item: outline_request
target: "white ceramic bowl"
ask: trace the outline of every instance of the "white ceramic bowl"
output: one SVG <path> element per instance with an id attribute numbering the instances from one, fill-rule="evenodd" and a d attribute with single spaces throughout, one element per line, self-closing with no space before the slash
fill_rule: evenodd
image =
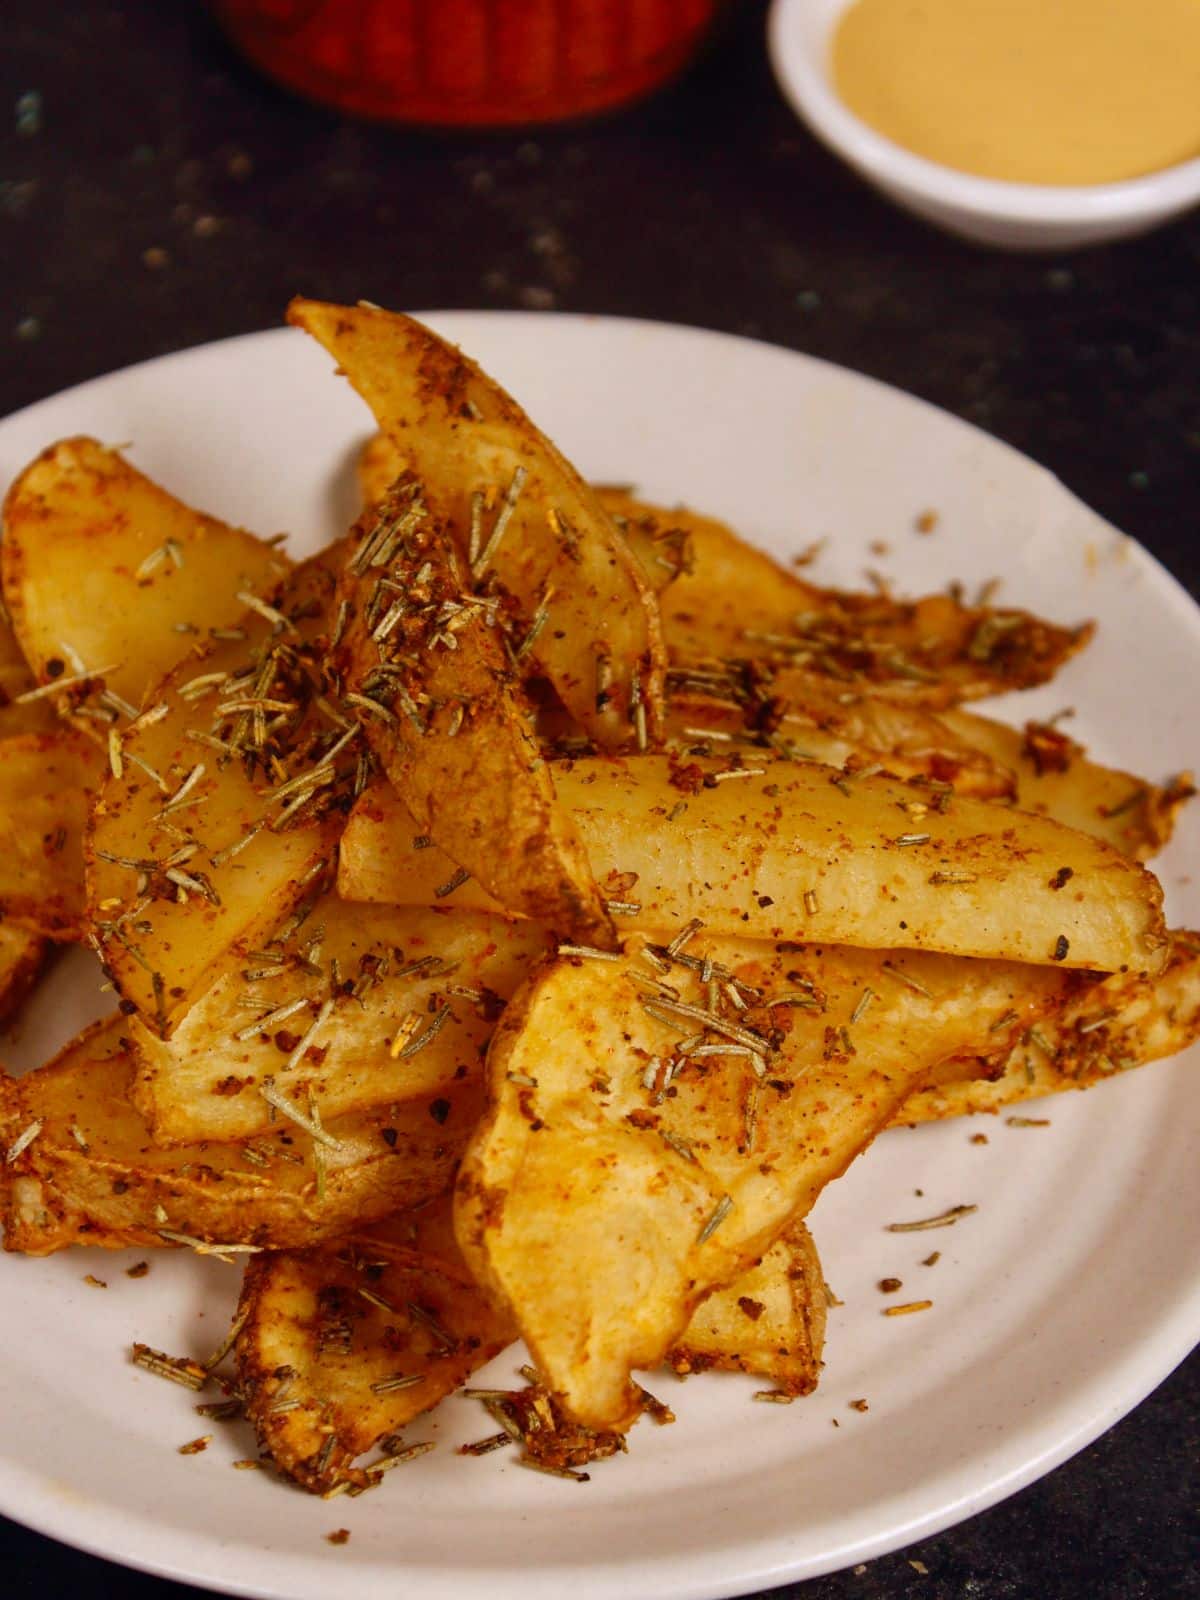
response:
<path id="1" fill-rule="evenodd" d="M 830 40 L 837 20 L 850 0 L 774 0 L 768 23 L 768 42 L 773 68 L 784 95 L 811 131 L 859 174 L 897 204 L 955 234 L 996 247 L 1029 250 L 1058 250 L 1103 242 L 1144 232 L 1200 203 L 1200 157 L 1136 179 L 1088 186 L 1042 186 L 981 178 L 943 166 L 912 153 L 886 139 L 852 113 L 834 91 L 830 70 Z"/>

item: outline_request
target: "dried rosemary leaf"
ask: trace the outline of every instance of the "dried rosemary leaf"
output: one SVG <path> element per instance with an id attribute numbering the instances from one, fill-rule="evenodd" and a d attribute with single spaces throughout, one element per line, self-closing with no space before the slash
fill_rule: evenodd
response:
<path id="1" fill-rule="evenodd" d="M 954 1225 L 958 1220 L 978 1210 L 977 1204 L 961 1204 L 950 1208 L 944 1212 L 932 1217 L 910 1222 L 893 1223 L 886 1225 L 886 1231 L 900 1233 L 921 1231 Z"/>

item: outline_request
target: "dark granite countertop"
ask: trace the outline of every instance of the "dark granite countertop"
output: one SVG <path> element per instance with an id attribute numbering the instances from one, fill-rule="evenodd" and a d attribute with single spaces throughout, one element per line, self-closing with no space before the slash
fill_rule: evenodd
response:
<path id="1" fill-rule="evenodd" d="M 762 5 L 746 0 L 732 10 L 717 45 L 684 80 L 647 105 L 593 126 L 518 135 L 443 138 L 352 124 L 281 94 L 234 58 L 199 4 L 156 0 L 5 0 L 0 72 L 0 415 L 86 378 L 165 351 L 276 323 L 292 292 L 416 307 L 557 308 L 665 319 L 753 335 L 827 358 L 898 385 L 982 426 L 1050 467 L 1097 510 L 1150 547 L 1196 595 L 1200 582 L 1200 213 L 1141 241 L 1053 259 L 988 254 L 947 239 L 889 208 L 811 141 L 782 104 L 765 63 Z M 1004 1504 L 914 1548 L 851 1571 L 779 1591 L 815 1600 L 919 1596 L 934 1600 L 1127 1600 L 1200 1595 L 1196 1498 L 1200 1440 L 1200 1356 L 1194 1355 L 1151 1398 L 1086 1452 Z M 193 1591 L 119 1570 L 0 1521 L 0 1566 L 7 1594 L 163 1600 Z"/>

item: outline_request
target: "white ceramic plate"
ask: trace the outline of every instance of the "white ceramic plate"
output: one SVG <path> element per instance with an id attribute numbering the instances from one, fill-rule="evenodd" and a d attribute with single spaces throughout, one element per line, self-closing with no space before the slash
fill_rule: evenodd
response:
<path id="1" fill-rule="evenodd" d="M 453 1446 L 489 1431 L 479 1410 L 455 1400 L 410 1434 L 440 1444 L 373 1494 L 327 1505 L 229 1464 L 254 1448 L 239 1426 L 192 1458 L 174 1448 L 204 1430 L 187 1393 L 130 1367 L 126 1351 L 135 1337 L 172 1352 L 204 1354 L 218 1342 L 235 1296 L 235 1271 L 190 1257 L 162 1255 L 142 1281 L 124 1276 L 132 1257 L 73 1252 L 46 1260 L 0 1259 L 0 1510 L 49 1534 L 126 1563 L 238 1594 L 305 1600 L 421 1594 L 425 1600 L 653 1597 L 718 1597 L 822 1573 L 927 1536 L 1015 1491 L 1082 1447 L 1138 1402 L 1187 1352 L 1200 1330 L 1199 1086 L 1196 1059 L 1180 1059 L 1047 1105 L 1051 1126 L 1019 1130 L 988 1118 L 984 1146 L 963 1123 L 888 1133 L 820 1203 L 812 1222 L 830 1280 L 846 1304 L 830 1316 L 827 1367 L 817 1396 L 789 1408 L 752 1404 L 750 1379 L 655 1380 L 680 1414 L 675 1427 L 637 1429 L 629 1456 L 597 1467 L 585 1488 L 520 1470 L 502 1454 L 464 1460 Z M 1003 596 L 1065 619 L 1099 617 L 1099 640 L 1051 688 L 1020 699 L 1022 716 L 1077 705 L 1073 729 L 1103 757 L 1156 776 L 1199 762 L 1186 703 L 1200 669 L 1200 613 L 1160 567 L 1025 458 L 911 398 L 808 358 L 725 336 L 635 322 L 521 315 L 449 314 L 433 319 L 506 383 L 586 473 L 713 510 L 783 557 L 828 535 L 820 576 L 860 584 L 863 565 L 886 569 L 912 590 L 1004 574 Z M 100 379 L 0 424 L 0 479 L 55 438 L 81 430 L 132 444 L 136 463 L 187 499 L 267 533 L 288 527 L 300 552 L 341 531 L 351 509 L 349 455 L 368 427 L 358 401 L 301 334 L 278 331 L 191 351 Z M 31 1067 L 103 1004 L 89 957 L 62 966 L 4 1058 Z M 1190 815 L 1162 865 L 1172 920 L 1200 920 L 1200 832 Z M 914 1236 L 885 1233 L 884 1223 L 932 1214 L 961 1201 L 980 1209 L 952 1230 Z M 925 1315 L 884 1319 L 876 1281 L 890 1274 L 935 1304 Z M 940 513 L 935 535 L 915 536 L 914 518 L 929 507 Z M 335 1549 L 322 1536 L 341 1525 L 353 1538 Z M 106 1293 L 83 1284 L 88 1270 L 108 1280 Z"/>

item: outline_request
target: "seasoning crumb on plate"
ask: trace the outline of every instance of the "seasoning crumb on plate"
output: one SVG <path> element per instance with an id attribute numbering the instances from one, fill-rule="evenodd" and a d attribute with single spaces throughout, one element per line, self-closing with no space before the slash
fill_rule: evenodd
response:
<path id="1" fill-rule="evenodd" d="M 791 558 L 791 564 L 799 569 L 812 564 L 828 542 L 824 537 L 812 542 Z"/>
<path id="2" fill-rule="evenodd" d="M 351 1535 L 349 1530 L 345 1528 L 339 1528 L 325 1535 L 326 1541 L 335 1546 L 342 1546 L 349 1542 Z"/>

